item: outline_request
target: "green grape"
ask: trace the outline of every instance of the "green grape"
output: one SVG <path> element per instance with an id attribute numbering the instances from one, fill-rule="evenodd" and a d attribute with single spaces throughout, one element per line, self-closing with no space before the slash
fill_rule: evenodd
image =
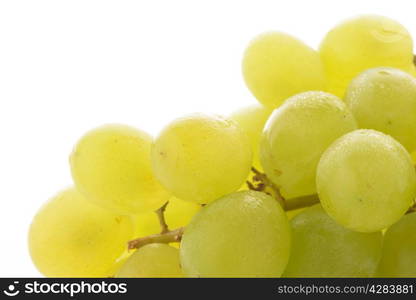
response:
<path id="1" fill-rule="evenodd" d="M 174 229 L 185 226 L 190 222 L 192 218 L 201 208 L 201 206 L 191 202 L 181 200 L 175 197 L 171 197 L 168 204 L 165 209 L 164 216 L 169 229 Z M 142 214 L 135 216 L 136 230 L 136 234 L 138 237 L 142 237 L 154 234 L 160 233 L 161 229 L 158 217 L 155 212 L 149 212 L 151 213 Z"/>
<path id="2" fill-rule="evenodd" d="M 347 90 L 345 100 L 352 112 L 360 128 L 375 129 L 390 135 L 396 139 L 410 151 L 416 150 L 416 124 L 415 120 L 416 112 L 416 78 L 400 70 L 391 68 L 382 67 L 367 70 L 352 80 Z"/>
<path id="3" fill-rule="evenodd" d="M 416 213 L 410 213 L 401 218 L 398 222 L 391 226 L 386 232 L 384 236 L 382 258 L 379 265 L 378 275 L 384 277 L 416 277 L 416 241 L 414 237 L 416 230 Z"/>
<path id="4" fill-rule="evenodd" d="M 362 232 L 373 232 L 382 230 L 399 220 L 406 212 L 416 195 L 416 174 L 409 154 L 402 145 L 389 136 L 377 131 L 361 129 L 345 135 L 333 143 L 322 156 L 317 169 L 317 189 L 321 203 L 327 213 L 340 224 L 350 229 Z"/>
<path id="5" fill-rule="evenodd" d="M 210 202 L 222 196 L 237 190 L 246 179 L 250 169 L 252 160 L 251 146 L 247 137 L 235 122 L 216 115 L 193 114 L 178 119 L 169 124 L 160 134 L 155 141 L 152 148 L 152 159 L 154 173 L 167 190 L 180 199 L 201 204 Z"/>
<path id="6" fill-rule="evenodd" d="M 282 106 L 275 110 L 267 123 L 261 140 L 260 151 L 260 159 L 266 174 L 272 182 L 280 188 L 283 196 L 287 198 L 292 198 L 316 193 L 315 178 L 317 165 L 322 154 L 325 150 L 335 139 L 352 130 L 356 129 L 356 123 L 351 113 L 343 102 L 335 96 L 324 92 L 305 92 L 289 98 Z"/>
<path id="7" fill-rule="evenodd" d="M 150 155 L 152 140 L 150 136 L 143 132 L 124 125 L 106 125 L 91 131 L 81 138 L 70 157 L 72 175 L 77 188 L 90 200 L 96 204 L 123 214 L 136 214 L 155 210 L 163 205 L 168 200 L 169 195 L 155 178 L 151 168 Z"/>
<path id="8" fill-rule="evenodd" d="M 343 96 L 346 88 L 350 80 L 366 69 L 377 67 L 394 67 L 405 71 L 414 73 L 413 58 L 413 44 L 412 39 L 408 31 L 400 24 L 393 20 L 382 16 L 372 15 L 362 15 L 345 21 L 339 24 L 329 31 L 322 42 L 320 48 L 320 54 L 325 70 L 326 75 L 328 79 L 329 91 L 339 96 Z"/>
<path id="9" fill-rule="evenodd" d="M 125 262 L 116 275 L 117 278 L 156 278 L 160 277 L 164 278 L 183 277 L 180 266 L 178 249 L 172 247 L 165 244 L 156 244 L 149 244 L 135 251 Z"/>
<path id="10" fill-rule="evenodd" d="M 382 240 L 382 235 L 380 232 L 372 233 L 361 233 L 347 229 L 337 223 L 325 213 L 325 212 L 319 204 L 304 210 L 291 220 L 292 234 L 292 245 L 290 257 L 288 265 L 284 273 L 284 277 L 370 277 L 374 275 L 381 256 Z"/>
<path id="11" fill-rule="evenodd" d="M 416 164 L 416 151 L 412 151 L 414 152 L 410 153 L 412 160 L 413 164 Z"/>
<path id="12" fill-rule="evenodd" d="M 41 273 L 49 277 L 106 277 L 111 276 L 118 258 L 122 255 L 126 248 L 127 241 L 133 238 L 134 227 L 130 218 L 126 216 L 121 216 L 90 203 L 73 187 L 60 193 L 44 205 L 38 212 L 34 218 L 29 231 L 29 247 L 32 260 Z"/>
<path id="13" fill-rule="evenodd" d="M 242 128 L 249 138 L 251 144 L 253 155 L 253 165 L 256 169 L 261 170 L 261 166 L 259 158 L 259 145 L 262 132 L 266 122 L 271 114 L 272 110 L 266 107 L 256 104 L 257 105 L 252 105 L 239 110 L 233 113 L 230 118 L 237 122 L 241 129 Z"/>
<path id="14" fill-rule="evenodd" d="M 289 35 L 279 32 L 269 32 L 260 35 L 253 40 L 248 47 L 245 52 L 242 64 L 243 76 L 248 87 L 254 96 L 264 105 L 274 108 L 278 106 L 287 98 L 301 92 L 312 90 L 325 90 L 326 84 L 324 76 L 324 70 L 318 53 L 297 39 Z"/>
<path id="15" fill-rule="evenodd" d="M 192 220 L 185 230 L 180 247 L 180 255 L 183 272 L 189 277 L 280 277 L 288 261 L 290 246 L 290 228 L 284 212 L 278 203 L 270 196 L 264 193 L 252 191 L 244 191 L 230 194 L 211 203 L 202 209 Z"/>

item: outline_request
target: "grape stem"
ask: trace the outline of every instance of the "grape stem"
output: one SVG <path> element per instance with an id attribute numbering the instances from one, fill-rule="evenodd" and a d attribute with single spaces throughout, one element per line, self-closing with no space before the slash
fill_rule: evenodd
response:
<path id="1" fill-rule="evenodd" d="M 286 199 L 281 195 L 279 188 L 275 185 L 267 178 L 266 174 L 260 172 L 252 166 L 252 172 L 255 174 L 252 179 L 253 183 L 249 181 L 247 181 L 248 188 L 252 190 L 264 192 L 271 195 L 275 197 L 278 202 L 282 204 L 282 206 L 285 211 L 289 211 L 311 206 L 320 202 L 319 198 L 317 194 L 308 195 L 294 198 Z M 407 210 L 406 214 L 416 212 L 416 201 L 414 201 L 413 205 Z M 273 192 L 272 194 L 267 190 L 272 190 Z M 415 60 L 416 62 L 416 55 Z"/>
<path id="2" fill-rule="evenodd" d="M 283 196 L 281 195 L 280 190 L 274 183 L 270 181 L 268 177 L 263 173 L 259 171 L 254 167 L 252 167 L 251 170 L 254 174 L 252 178 L 252 182 L 248 181 L 246 181 L 248 188 L 252 190 L 264 192 L 270 195 L 276 199 L 281 205 L 282 207 L 286 207 L 286 202 Z"/>
<path id="3" fill-rule="evenodd" d="M 253 167 L 252 170 L 254 174 L 252 179 L 253 183 L 247 180 L 248 189 L 267 193 L 274 197 L 282 206 L 286 211 L 293 210 L 315 204 L 319 202 L 319 199 L 317 195 L 312 195 L 285 200 L 281 194 L 279 188 L 270 181 L 264 173 L 262 173 Z M 135 239 L 128 242 L 128 250 L 137 249 L 151 243 L 165 243 L 180 242 L 185 228 L 181 227 L 173 230 L 169 230 L 164 214 L 167 206 L 169 202 L 167 202 L 161 207 L 155 211 L 158 217 L 161 228 L 161 233 Z"/>
<path id="4" fill-rule="evenodd" d="M 128 242 L 128 248 L 129 250 L 133 249 L 137 249 L 151 243 L 167 243 L 180 242 L 184 231 L 184 227 L 181 227 L 174 230 L 170 230 L 166 232 L 152 235 L 136 239 Z"/>
<path id="5" fill-rule="evenodd" d="M 251 181 L 246 182 L 249 189 L 266 193 L 275 198 L 282 206 L 285 211 L 289 211 L 311 206 L 320 202 L 317 194 L 310 195 L 287 199 L 284 198 L 281 194 L 279 188 L 270 181 L 265 174 L 252 167 L 252 171 L 254 174 Z M 163 206 L 156 211 L 161 228 L 161 233 L 147 236 L 146 237 L 138 238 L 128 242 L 128 250 L 137 249 L 151 243 L 167 243 L 180 242 L 184 233 L 185 227 L 181 227 L 170 231 L 164 217 L 164 213 L 169 202 L 166 202 Z M 416 212 L 416 201 L 408 210 L 407 213 Z"/>
<path id="6" fill-rule="evenodd" d="M 265 174 L 252 167 L 251 170 L 254 174 L 251 181 L 246 182 L 249 189 L 257 191 L 264 192 L 270 195 L 276 199 L 281 205 L 284 210 L 287 211 L 293 210 L 313 205 L 319 203 L 319 199 L 316 194 L 298 197 L 296 198 L 286 199 L 281 195 L 280 190 Z"/>
<path id="7" fill-rule="evenodd" d="M 407 214 L 411 213 L 416 212 L 416 202 L 414 199 L 412 206 L 407 210 L 406 214 Z"/>
<path id="8" fill-rule="evenodd" d="M 169 232 L 169 229 L 165 219 L 164 213 L 169 202 L 166 202 L 164 205 L 154 212 L 157 214 L 158 218 L 161 228 L 161 234 L 163 234 Z"/>
<path id="9" fill-rule="evenodd" d="M 313 194 L 311 195 L 303 196 L 289 199 L 286 201 L 286 205 L 284 208 L 285 211 L 289 211 L 298 209 L 314 205 L 315 204 L 319 203 L 319 198 L 317 194 Z"/>

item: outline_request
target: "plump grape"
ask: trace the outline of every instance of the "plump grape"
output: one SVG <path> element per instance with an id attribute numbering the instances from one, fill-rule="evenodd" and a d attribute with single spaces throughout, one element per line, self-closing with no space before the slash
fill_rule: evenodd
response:
<path id="1" fill-rule="evenodd" d="M 182 239 L 180 251 L 181 263 L 184 273 L 190 277 L 280 277 L 288 261 L 290 246 L 290 228 L 284 212 L 278 203 L 270 196 L 264 193 L 252 191 L 244 191 L 230 194 L 215 201 L 205 207 L 197 214 L 186 228 Z"/>
<path id="2" fill-rule="evenodd" d="M 386 17 L 374 15 L 362 15 L 345 21 L 339 24 L 330 30 L 323 40 L 320 47 L 320 54 L 328 81 L 328 85 L 329 91 L 339 96 L 343 96 L 346 88 L 350 80 L 366 69 L 377 67 L 393 67 L 401 69 L 408 72 L 414 72 L 413 59 L 413 44 L 412 39 L 408 31 L 399 23 Z"/>
<path id="3" fill-rule="evenodd" d="M 317 52 L 292 36 L 279 32 L 269 32 L 260 35 L 253 40 L 248 47 L 245 52 L 242 64 L 243 76 L 248 87 L 254 96 L 264 105 L 274 108 L 278 106 L 287 98 L 301 92 L 312 90 L 325 90 L 326 84 L 322 63 Z"/>
<path id="4" fill-rule="evenodd" d="M 352 130 L 356 129 L 356 123 L 351 113 L 343 102 L 335 96 L 324 92 L 305 92 L 289 98 L 282 106 L 275 110 L 267 123 L 261 140 L 260 151 L 260 159 L 267 176 L 281 189 L 281 193 L 287 198 L 291 198 L 316 193 L 315 183 L 316 167 L 323 152 L 335 139 Z"/>
<path id="5" fill-rule="evenodd" d="M 416 241 L 414 237 L 416 230 L 416 213 L 411 213 L 406 215 L 388 229 L 384 236 L 382 259 L 381 259 L 379 267 L 378 275 L 384 277 L 416 277 Z"/>
<path id="6" fill-rule="evenodd" d="M 375 129 L 383 132 L 392 136 L 410 151 L 416 150 L 416 78 L 400 70 L 391 68 L 381 67 L 365 71 L 352 80 L 347 90 L 345 100 L 354 115 L 360 128 Z"/>
<path id="7" fill-rule="evenodd" d="M 416 174 L 409 154 L 401 144 L 389 136 L 377 131 L 360 129 L 345 135 L 333 143 L 322 156 L 317 169 L 317 189 L 321 203 L 329 215 L 342 225 L 350 229 L 363 232 L 372 232 L 382 230 L 400 219 L 409 207 L 416 195 Z"/>
<path id="8" fill-rule="evenodd" d="M 284 273 L 284 277 L 369 277 L 374 276 L 381 255 L 382 239 L 382 235 L 380 232 L 372 233 L 361 233 L 347 229 L 337 223 L 325 213 L 325 212 L 319 204 L 304 210 L 291 220 L 292 234 L 292 245 L 290 257 L 288 265 Z"/>
<path id="9" fill-rule="evenodd" d="M 168 200 L 169 195 L 154 177 L 151 167 L 150 154 L 152 139 L 148 134 L 130 127 L 122 125 L 106 125 L 91 131 L 81 138 L 72 153 L 70 159 L 72 175 L 77 188 L 90 200 L 103 207 L 125 214 L 142 213 L 155 210 L 164 204 Z"/>
<path id="10" fill-rule="evenodd" d="M 134 252 L 125 262 L 116 275 L 117 278 L 164 278 L 183 277 L 180 266 L 178 249 L 172 247 L 165 244 L 160 244 L 157 243 L 144 246 Z"/>
<path id="11" fill-rule="evenodd" d="M 90 203 L 73 187 L 60 193 L 44 205 L 38 212 L 34 218 L 29 231 L 29 248 L 32 259 L 39 271 L 46 276 L 51 277 L 107 277 L 112 275 L 113 266 L 126 248 L 127 241 L 133 238 L 134 228 L 131 219 L 126 216 L 120 216 Z"/>
<path id="12" fill-rule="evenodd" d="M 175 197 L 171 197 L 168 204 L 165 209 L 164 214 L 165 220 L 170 230 L 185 226 L 190 222 L 192 218 L 201 208 L 201 206 L 191 202 L 181 200 Z M 142 237 L 161 232 L 161 227 L 157 216 L 155 212 L 149 212 L 151 213 L 142 214 L 135 216 L 136 228 L 136 234 L 138 237 Z"/>
<path id="13" fill-rule="evenodd" d="M 183 200 L 195 202 L 200 204 L 210 202 L 239 188 L 246 179 L 250 169 L 252 160 L 251 147 L 248 138 L 235 122 L 216 115 L 192 114 L 174 121 L 167 126 L 160 134 L 155 141 L 152 148 L 152 161 L 155 174 L 162 184 L 174 195 Z"/>
<path id="14" fill-rule="evenodd" d="M 265 125 L 272 111 L 271 109 L 261 105 L 255 104 L 257 105 L 252 105 L 239 110 L 234 113 L 229 117 L 238 123 L 238 124 L 248 136 L 251 144 L 253 155 L 253 165 L 256 169 L 261 170 L 261 166 L 259 158 L 259 145 L 262 132 Z"/>

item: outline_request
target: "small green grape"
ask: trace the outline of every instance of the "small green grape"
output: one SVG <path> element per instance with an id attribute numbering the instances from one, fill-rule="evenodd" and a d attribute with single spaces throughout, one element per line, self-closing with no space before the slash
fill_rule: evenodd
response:
<path id="1" fill-rule="evenodd" d="M 248 47 L 245 52 L 242 65 L 243 74 L 246 84 L 252 93 L 257 99 L 261 103 L 272 108 L 276 108 L 287 98 L 301 92 L 312 90 L 325 90 L 326 84 L 323 67 L 317 52 L 292 36 L 279 32 L 269 32 L 260 35 L 253 40 Z"/>
<path id="2" fill-rule="evenodd" d="M 373 232 L 382 230 L 399 220 L 406 212 L 416 195 L 416 174 L 409 154 L 402 145 L 389 136 L 377 131 L 361 129 L 347 134 L 335 141 L 323 154 L 317 169 L 317 189 L 321 203 L 327 213 L 340 224 L 350 229 L 362 232 Z"/>
<path id="3" fill-rule="evenodd" d="M 328 87 L 330 92 L 342 97 L 349 82 L 360 73 L 367 69 L 378 67 L 392 67 L 400 69 L 407 72 L 414 72 L 413 59 L 413 41 L 408 31 L 399 23 L 386 17 L 374 15 L 362 15 L 357 17 L 349 19 L 339 24 L 330 30 L 323 40 L 320 47 L 320 54 L 328 81 Z"/>
<path id="4" fill-rule="evenodd" d="M 291 223 L 292 231 L 292 245 L 290 257 L 288 265 L 284 273 L 284 277 L 369 277 L 374 276 L 381 256 L 382 236 L 381 232 L 371 233 L 361 233 L 347 229 L 337 223 L 325 213 L 320 204 L 305 209 L 292 219 Z"/>
<path id="5" fill-rule="evenodd" d="M 152 148 L 152 155 L 153 169 L 156 176 L 160 181 L 172 194 L 181 199 L 201 204 L 210 202 L 222 196 L 237 190 L 247 178 L 252 162 L 252 155 L 251 148 L 248 138 L 235 122 L 219 116 L 200 114 L 193 114 L 176 120 L 167 126 L 160 134 L 155 141 Z"/>
<path id="6" fill-rule="evenodd" d="M 180 247 L 180 256 L 183 272 L 189 277 L 280 277 L 288 261 L 290 248 L 290 228 L 285 213 L 276 200 L 264 193 L 252 191 L 243 191 L 227 195 L 211 203 L 202 209 L 192 220 L 185 230 Z"/>
<path id="7" fill-rule="evenodd" d="M 144 132 L 122 125 L 106 125 L 91 131 L 81 138 L 71 155 L 70 160 L 72 176 L 79 191 L 86 195 L 87 199 L 98 205 L 123 214 L 137 214 L 156 210 L 168 200 L 169 195 L 155 178 L 151 169 L 150 154 L 152 138 Z"/>
<path id="8" fill-rule="evenodd" d="M 289 198 L 308 195 L 316 193 L 315 178 L 317 165 L 322 154 L 333 141 L 344 134 L 357 128 L 356 123 L 351 113 L 343 102 L 337 97 L 324 92 L 305 92 L 289 98 L 282 106 L 275 110 L 266 125 L 262 138 L 260 148 L 260 159 L 266 174 L 272 182 L 280 188 L 283 196 Z"/>
<path id="9" fill-rule="evenodd" d="M 153 243 L 155 244 L 149 244 L 138 249 L 126 260 L 116 275 L 116 278 L 164 278 L 183 277 L 180 266 L 178 249 L 172 247 L 165 244 Z"/>
<path id="10" fill-rule="evenodd" d="M 414 237 L 416 230 L 416 213 L 410 213 L 401 218 L 398 222 L 392 225 L 386 232 L 384 236 L 383 249 L 382 258 L 379 265 L 378 275 L 384 277 L 416 277 L 416 241 Z"/>
<path id="11" fill-rule="evenodd" d="M 108 277 L 113 275 L 114 266 L 126 248 L 126 242 L 133 238 L 134 228 L 131 219 L 126 216 L 121 216 L 92 204 L 74 188 L 70 188 L 60 193 L 44 205 L 35 216 L 30 227 L 29 236 L 29 249 L 33 262 L 41 273 L 49 277 Z"/>
<path id="12" fill-rule="evenodd" d="M 416 112 L 416 78 L 400 70 L 391 68 L 382 67 L 368 70 L 362 73 L 352 80 L 346 92 L 345 100 L 354 115 L 360 128 L 374 129 L 390 135 L 396 139 L 410 151 L 416 150 L 416 124 L 415 120 Z"/>
<path id="13" fill-rule="evenodd" d="M 248 136 L 251 144 L 253 155 L 253 165 L 256 169 L 261 170 L 261 166 L 259 158 L 259 145 L 262 132 L 267 121 L 272 112 L 272 110 L 268 108 L 261 105 L 255 104 L 257 105 L 252 105 L 239 110 L 233 113 L 230 118 L 238 123 L 238 124 Z"/>

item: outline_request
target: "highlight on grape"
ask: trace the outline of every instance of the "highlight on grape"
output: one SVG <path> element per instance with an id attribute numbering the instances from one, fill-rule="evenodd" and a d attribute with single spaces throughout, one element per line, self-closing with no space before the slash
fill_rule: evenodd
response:
<path id="1" fill-rule="evenodd" d="M 33 263 L 44 276 L 51 277 L 318 277 L 416 277 L 416 170 L 416 71 L 413 58 L 413 42 L 410 33 L 397 21 L 378 15 L 361 15 L 339 23 L 324 36 L 319 49 L 313 49 L 294 37 L 278 31 L 264 33 L 252 39 L 242 58 L 242 72 L 246 85 L 258 102 L 226 116 L 198 113 L 182 116 L 168 123 L 156 138 L 128 125 L 112 124 L 95 128 L 83 135 L 75 145 L 69 160 L 74 185 L 58 193 L 42 206 L 34 217 L 29 230 L 28 244 Z"/>

